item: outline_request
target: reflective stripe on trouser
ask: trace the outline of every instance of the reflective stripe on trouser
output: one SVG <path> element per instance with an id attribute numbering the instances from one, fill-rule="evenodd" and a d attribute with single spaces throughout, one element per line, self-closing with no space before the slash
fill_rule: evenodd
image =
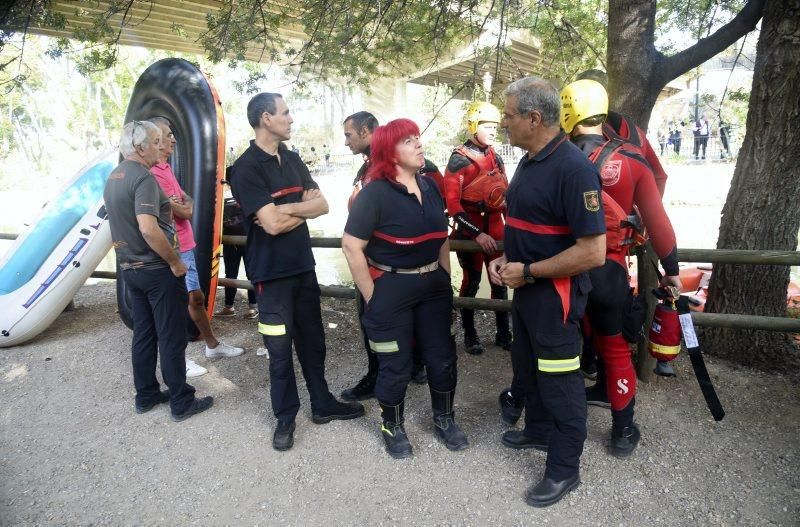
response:
<path id="1" fill-rule="evenodd" d="M 561 301 L 554 289 L 546 282 L 536 287 L 524 288 L 515 292 L 512 308 L 512 320 L 515 336 L 512 346 L 512 364 L 514 371 L 516 392 L 523 391 L 525 396 L 525 433 L 539 437 L 550 437 L 545 476 L 558 481 L 571 477 L 579 470 L 580 458 L 587 433 L 586 428 L 587 413 L 583 379 L 578 370 L 579 366 L 580 343 L 578 322 L 580 315 L 572 309 L 566 325 L 562 323 Z M 580 300 L 573 297 L 572 306 L 581 305 Z M 580 291 L 580 287 L 572 289 Z"/>
<path id="2" fill-rule="evenodd" d="M 368 336 L 370 346 L 378 360 L 379 367 L 375 393 L 378 400 L 385 405 L 396 405 L 405 398 L 406 389 L 412 374 L 412 346 L 417 347 L 427 368 L 428 383 L 435 389 L 441 391 L 450 391 L 456 387 L 456 354 L 451 344 L 450 329 L 450 317 L 452 306 L 452 292 L 449 275 L 441 268 L 432 272 L 419 275 L 385 273 L 375 280 L 375 289 L 370 302 L 365 309 L 362 322 Z"/>
<path id="3" fill-rule="evenodd" d="M 324 331 L 321 317 L 320 292 L 315 273 L 311 272 L 255 284 L 259 315 L 258 329 L 269 352 L 270 395 L 274 415 L 280 420 L 293 420 L 300 407 L 292 353 L 292 343 L 298 357 L 310 396 L 312 409 L 322 409 L 332 401 L 324 375 L 324 367 L 326 352 Z"/>

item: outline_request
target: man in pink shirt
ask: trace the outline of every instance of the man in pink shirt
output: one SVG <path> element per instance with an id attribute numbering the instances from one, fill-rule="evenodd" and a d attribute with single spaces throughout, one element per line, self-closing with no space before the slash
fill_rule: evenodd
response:
<path id="1" fill-rule="evenodd" d="M 189 315 L 198 328 L 201 337 L 206 343 L 205 356 L 210 358 L 239 356 L 244 349 L 228 345 L 216 338 L 211 327 L 209 318 L 205 308 L 205 297 L 200 285 L 194 255 L 195 242 L 192 227 L 190 222 L 193 210 L 193 199 L 183 191 L 173 173 L 168 161 L 176 142 L 168 120 L 162 117 L 156 117 L 149 120 L 161 129 L 164 140 L 164 149 L 162 159 L 149 170 L 170 200 L 180 251 L 180 255 L 187 268 L 186 285 L 189 295 Z M 207 370 L 187 359 L 187 376 L 198 376 L 204 374 Z"/>

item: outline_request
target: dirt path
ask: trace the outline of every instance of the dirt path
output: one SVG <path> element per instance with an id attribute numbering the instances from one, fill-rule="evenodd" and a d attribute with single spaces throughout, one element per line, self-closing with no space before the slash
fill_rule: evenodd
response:
<path id="1" fill-rule="evenodd" d="M 77 310 L 62 315 L 47 332 L 29 344 L 0 351 L 0 525 L 192 525 L 365 524 L 476 525 L 797 525 L 800 514 L 800 414 L 796 380 L 742 369 L 712 358 L 708 365 L 728 414 L 723 423 L 712 422 L 685 356 L 677 361 L 678 378 L 644 385 L 637 402 L 637 419 L 643 430 L 643 441 L 634 456 L 625 462 L 609 457 L 604 450 L 611 419 L 606 409 L 590 408 L 589 434 L 582 466 L 583 484 L 562 502 L 543 511 L 530 508 L 521 500 L 525 489 L 542 475 L 544 453 L 509 451 L 498 442 L 504 428 L 499 421 L 496 396 L 511 377 L 507 353 L 492 346 L 480 358 L 459 353 L 458 420 L 469 436 L 471 447 L 462 453 L 450 453 L 432 437 L 427 388 L 414 385 L 409 389 L 407 427 L 415 452 L 414 459 L 397 462 L 383 453 L 376 404 L 368 404 L 365 419 L 313 426 L 304 388 L 294 449 L 284 454 L 271 449 L 273 420 L 267 394 L 267 360 L 253 353 L 259 342 L 252 320 L 215 320 L 216 331 L 228 342 L 249 348 L 240 358 L 210 361 L 200 357 L 199 344 L 190 344 L 188 355 L 210 369 L 208 374 L 193 381 L 199 392 L 217 397 L 213 410 L 182 423 L 172 423 L 165 406 L 141 416 L 134 413 L 129 349 L 130 333 L 116 317 L 113 284 L 85 286 L 76 297 Z M 329 349 L 328 380 L 335 394 L 358 378 L 365 363 L 350 302 L 327 299 L 323 304 Z M 494 334 L 485 323 L 494 317 L 479 317 L 485 339 Z"/>

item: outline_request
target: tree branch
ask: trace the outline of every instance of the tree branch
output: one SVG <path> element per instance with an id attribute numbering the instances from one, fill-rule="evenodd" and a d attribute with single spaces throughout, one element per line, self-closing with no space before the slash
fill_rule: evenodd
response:
<path id="1" fill-rule="evenodd" d="M 731 21 L 720 28 L 711 35 L 701 39 L 694 45 L 670 57 L 664 57 L 663 68 L 659 68 L 658 79 L 663 85 L 705 62 L 719 53 L 746 34 L 753 30 L 762 16 L 765 0 L 749 0 L 743 8 Z"/>

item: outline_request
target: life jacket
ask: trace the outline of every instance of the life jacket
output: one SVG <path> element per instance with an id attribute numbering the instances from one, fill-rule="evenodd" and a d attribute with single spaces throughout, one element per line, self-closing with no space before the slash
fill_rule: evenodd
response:
<path id="1" fill-rule="evenodd" d="M 501 211 L 505 204 L 505 194 L 508 187 L 508 181 L 504 171 L 498 164 L 493 148 L 488 148 L 485 155 L 479 156 L 464 145 L 460 145 L 454 151 L 470 160 L 478 169 L 479 173 L 475 178 L 462 188 L 462 200 L 483 210 L 492 211 Z"/>
<path id="2" fill-rule="evenodd" d="M 603 205 L 606 228 L 606 254 L 627 254 L 631 248 L 645 243 L 647 239 L 645 230 L 634 205 L 634 214 L 629 214 L 606 191 L 601 191 L 601 198 Z M 615 134 L 605 144 L 590 154 L 589 158 L 601 174 L 605 167 L 607 162 L 612 156 L 626 145 L 625 141 Z"/>

